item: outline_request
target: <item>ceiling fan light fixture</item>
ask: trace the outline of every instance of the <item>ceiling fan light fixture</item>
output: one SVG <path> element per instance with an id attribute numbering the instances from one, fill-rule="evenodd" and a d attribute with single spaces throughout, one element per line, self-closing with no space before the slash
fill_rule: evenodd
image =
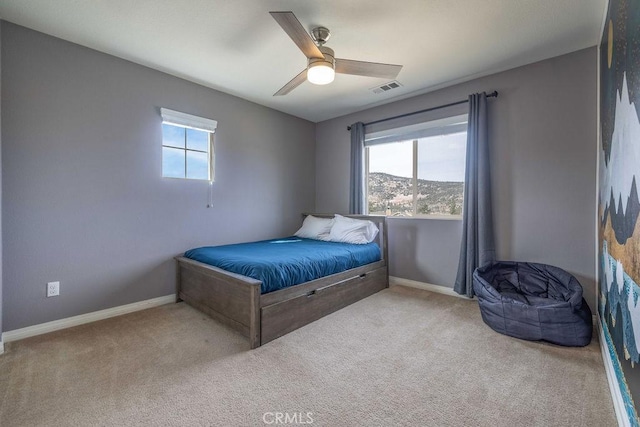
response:
<path id="1" fill-rule="evenodd" d="M 335 75 L 335 71 L 332 66 L 333 64 L 329 62 L 321 61 L 323 62 L 316 62 L 309 65 L 307 73 L 307 78 L 309 82 L 318 85 L 325 85 L 330 83 L 334 81 Z"/>
<path id="2" fill-rule="evenodd" d="M 325 46 L 318 46 L 318 48 L 324 57 L 313 57 L 308 59 L 307 76 L 307 80 L 311 83 L 318 85 L 325 85 L 333 82 L 335 75 L 335 63 L 334 52 L 332 49 Z"/>

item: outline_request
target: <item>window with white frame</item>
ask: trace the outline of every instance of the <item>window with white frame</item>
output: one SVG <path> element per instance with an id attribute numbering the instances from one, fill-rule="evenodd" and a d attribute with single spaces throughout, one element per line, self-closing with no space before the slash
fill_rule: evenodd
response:
<path id="1" fill-rule="evenodd" d="M 365 138 L 366 154 L 366 190 L 368 213 L 381 215 L 414 217 L 425 216 L 457 217 L 462 215 L 466 153 L 467 114 L 368 134 Z"/>
<path id="2" fill-rule="evenodd" d="M 162 176 L 168 178 L 176 178 L 214 181 L 214 135 L 217 125 L 217 121 L 162 108 L 161 113 L 163 121 L 162 126 Z"/>

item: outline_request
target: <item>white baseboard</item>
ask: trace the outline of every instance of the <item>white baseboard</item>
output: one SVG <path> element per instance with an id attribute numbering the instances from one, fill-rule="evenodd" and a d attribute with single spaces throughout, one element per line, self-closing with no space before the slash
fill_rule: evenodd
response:
<path id="1" fill-rule="evenodd" d="M 0 354 L 1 356 L 4 352 L 4 344 L 2 340 L 0 340 Z"/>
<path id="2" fill-rule="evenodd" d="M 442 294 L 453 296 L 466 299 L 471 299 L 464 295 L 460 295 L 451 288 L 443 286 L 401 278 L 393 276 L 389 276 L 389 284 L 392 286 L 398 285 L 420 289 Z"/>
<path id="3" fill-rule="evenodd" d="M 604 333 L 600 321 L 599 314 L 596 321 L 598 329 L 599 335 L 600 346 L 604 364 L 605 370 L 617 420 L 619 427 L 625 427 L 630 426 L 630 422 L 626 411 L 618 380 L 613 365 Z"/>
<path id="4" fill-rule="evenodd" d="M 2 333 L 2 339 L 0 343 L 14 341 L 80 325 L 117 316 L 142 310 L 167 304 L 176 302 L 176 295 L 172 294 L 138 302 L 111 308 L 62 319 L 31 326 Z"/>

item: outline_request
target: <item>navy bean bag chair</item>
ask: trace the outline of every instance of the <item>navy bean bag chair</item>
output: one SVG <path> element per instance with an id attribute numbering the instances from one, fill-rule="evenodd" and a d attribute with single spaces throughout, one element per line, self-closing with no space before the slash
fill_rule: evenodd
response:
<path id="1" fill-rule="evenodd" d="M 473 275 L 473 288 L 478 300 L 484 322 L 497 332 L 514 337 L 527 340 L 542 340 L 565 346 L 585 346 L 590 343 L 592 335 L 592 314 L 582 294 L 582 287 L 575 277 L 560 268 L 544 264 L 517 262 L 497 262 L 490 265 L 476 269 Z"/>

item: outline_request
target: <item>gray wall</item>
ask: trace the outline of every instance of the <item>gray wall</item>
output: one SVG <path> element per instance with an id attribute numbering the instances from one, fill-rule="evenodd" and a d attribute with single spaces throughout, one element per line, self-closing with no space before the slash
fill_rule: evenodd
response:
<path id="1" fill-rule="evenodd" d="M 542 262 L 560 266 L 575 275 L 585 287 L 585 297 L 593 309 L 595 305 L 595 252 L 594 242 L 596 178 L 596 48 L 581 51 L 478 79 L 430 93 L 316 124 L 316 207 L 317 211 L 342 212 L 348 211 L 349 175 L 349 136 L 346 126 L 357 121 L 365 122 L 444 104 L 466 98 L 469 93 L 498 90 L 499 98 L 490 100 L 490 127 L 494 214 L 498 257 L 502 259 Z M 461 232 L 461 221 L 417 219 L 389 219 L 390 274 L 394 276 L 451 287 L 455 279 Z"/>
<path id="2" fill-rule="evenodd" d="M 314 124 L 190 82 L 5 22 L 2 26 L 2 159 L 3 163 L 4 331 L 174 293 L 175 273 L 172 257 L 192 247 L 252 240 L 292 234 L 300 224 L 300 212 L 314 210 L 315 174 Z M 206 209 L 208 183 L 161 178 L 161 134 L 159 106 L 219 120 L 216 136 L 216 177 L 213 209 Z M 54 298 L 45 298 L 46 282 L 61 280 L 61 295 Z"/>

